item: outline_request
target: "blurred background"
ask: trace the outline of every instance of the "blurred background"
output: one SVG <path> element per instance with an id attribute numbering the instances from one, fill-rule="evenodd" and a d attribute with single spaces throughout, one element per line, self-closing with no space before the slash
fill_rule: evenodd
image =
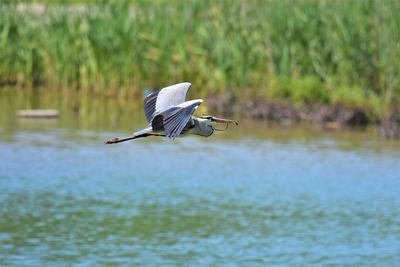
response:
<path id="1" fill-rule="evenodd" d="M 0 266 L 7 266 L 129 266 L 133 265 L 256 266 L 342 265 L 349 266 L 396 266 L 400 260 L 400 70 L 400 2 L 392 0 L 340 1 L 314 0 L 173 1 L 160 0 L 62 1 L 39 0 L 35 1 L 0 1 Z M 192 82 L 188 97 L 206 99 L 197 112 L 239 119 L 241 124 L 209 138 L 188 137 L 172 141 L 156 138 L 109 146 L 102 145 L 108 138 L 127 135 L 146 125 L 143 109 L 143 98 L 150 91 L 183 81 Z M 36 110 L 40 110 L 52 118 L 28 118 Z"/>

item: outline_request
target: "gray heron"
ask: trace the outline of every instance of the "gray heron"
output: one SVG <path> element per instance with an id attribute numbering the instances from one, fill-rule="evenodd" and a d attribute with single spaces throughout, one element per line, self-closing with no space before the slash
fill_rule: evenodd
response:
<path id="1" fill-rule="evenodd" d="M 203 101 L 202 99 L 198 99 L 186 101 L 187 92 L 192 83 L 185 82 L 166 87 L 158 91 L 151 93 L 144 98 L 144 111 L 148 123 L 148 127 L 133 133 L 133 136 L 122 138 L 115 138 L 105 142 L 107 144 L 113 144 L 144 137 L 153 136 L 164 136 L 173 139 L 184 135 L 191 134 L 207 137 L 211 136 L 217 129 L 214 124 L 223 123 L 227 126 L 231 123 L 239 124 L 236 120 L 224 119 L 206 115 L 198 117 L 192 115 Z"/>

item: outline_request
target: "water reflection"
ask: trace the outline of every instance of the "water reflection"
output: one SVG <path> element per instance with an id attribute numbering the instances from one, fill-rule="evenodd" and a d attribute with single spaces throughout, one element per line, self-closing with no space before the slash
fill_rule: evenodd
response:
<path id="1" fill-rule="evenodd" d="M 98 131 L 111 133 L 106 138 L 113 136 L 117 133 L 128 135 L 135 130 L 147 126 L 142 108 L 142 95 L 134 98 L 115 98 L 86 95 L 71 91 L 54 90 L 44 88 L 30 91 L 14 89 L 0 89 L 0 139 L 12 138 L 13 133 L 23 131 L 50 131 L 62 129 L 67 129 L 72 135 L 75 130 L 81 131 L 77 137 L 81 138 L 82 130 L 94 135 Z M 240 143 L 244 140 L 257 142 L 256 139 L 266 139 L 284 143 L 297 142 L 309 143 L 318 141 L 322 144 L 334 145 L 343 149 L 360 148 L 366 147 L 377 150 L 395 148 L 400 148 L 400 141 L 379 140 L 375 127 L 337 131 L 322 129 L 308 124 L 283 126 L 267 122 L 246 120 L 238 117 L 241 123 L 239 127 L 231 126 L 228 131 L 214 135 L 213 140 L 236 140 Z M 56 109 L 60 111 L 60 118 L 56 120 L 48 120 L 16 119 L 15 114 L 17 110 L 30 108 L 51 109 Z"/>

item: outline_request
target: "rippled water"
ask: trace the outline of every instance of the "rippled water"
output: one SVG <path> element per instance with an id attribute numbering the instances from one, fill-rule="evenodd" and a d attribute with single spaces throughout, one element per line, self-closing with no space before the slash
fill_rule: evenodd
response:
<path id="1" fill-rule="evenodd" d="M 400 143 L 382 141 L 363 131 L 339 133 L 300 128 L 282 128 L 245 122 L 237 129 L 232 128 L 211 138 L 188 137 L 172 141 L 156 138 L 109 146 L 102 145 L 104 140 L 133 130 L 143 125 L 143 120 L 128 126 L 124 122 L 105 126 L 98 120 L 99 129 L 84 123 L 85 119 L 66 110 L 58 121 L 17 121 L 10 111 L 0 122 L 0 266 L 159 266 L 311 266 L 397 266 L 400 260 Z M 118 134 L 112 131 L 113 127 L 120 129 Z"/>

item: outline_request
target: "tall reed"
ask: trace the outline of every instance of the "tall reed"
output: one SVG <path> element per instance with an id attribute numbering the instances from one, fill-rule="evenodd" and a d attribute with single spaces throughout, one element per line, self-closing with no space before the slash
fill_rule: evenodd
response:
<path id="1" fill-rule="evenodd" d="M 180 81 L 191 81 L 204 94 L 226 91 L 240 92 L 246 90 L 268 97 L 288 98 L 296 102 L 338 103 L 361 106 L 400 103 L 400 2 L 395 0 L 340 1 L 315 0 L 253 0 L 237 1 L 223 0 L 153 1 L 137 0 L 131 1 L 113 0 L 95 4 L 90 3 L 78 5 L 62 1 L 58 4 L 48 6 L 44 14 L 19 10 L 17 4 L 0 4 L 0 83 L 27 87 L 43 83 L 49 86 L 78 88 L 84 90 L 106 93 L 146 87 L 156 87 Z"/>

